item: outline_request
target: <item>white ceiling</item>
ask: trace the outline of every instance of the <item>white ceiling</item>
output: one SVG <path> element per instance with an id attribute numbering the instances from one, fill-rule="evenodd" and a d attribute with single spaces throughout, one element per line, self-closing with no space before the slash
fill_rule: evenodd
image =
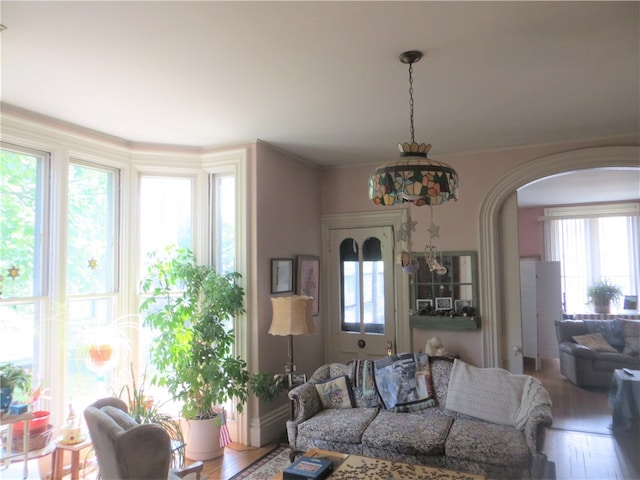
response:
<path id="1" fill-rule="evenodd" d="M 133 142 L 202 147 L 243 143 L 257 138 L 322 167 L 391 161 L 397 156 L 396 143 L 409 140 L 408 70 L 397 58 L 404 50 L 421 49 L 426 55 L 414 68 L 416 141 L 432 143 L 431 157 L 440 158 L 461 153 L 632 134 L 640 132 L 640 2 L 613 2 L 197 2 L 39 2 L 2 0 L 0 22 L 8 28 L 2 34 L 2 100 L 5 109 L 14 106 Z"/>

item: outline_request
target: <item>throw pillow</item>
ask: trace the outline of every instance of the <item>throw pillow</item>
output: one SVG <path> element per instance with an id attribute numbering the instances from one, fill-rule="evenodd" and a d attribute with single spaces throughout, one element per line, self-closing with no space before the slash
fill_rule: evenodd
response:
<path id="1" fill-rule="evenodd" d="M 640 352 L 640 321 L 626 320 L 618 319 L 618 322 L 622 323 L 625 337 L 624 348 L 623 353 L 631 355 L 638 355 Z"/>
<path id="2" fill-rule="evenodd" d="M 622 323 L 616 320 L 585 320 L 584 322 L 588 329 L 588 333 L 601 333 L 608 344 L 621 350 L 624 346 L 625 342 L 625 337 Z"/>
<path id="3" fill-rule="evenodd" d="M 106 406 L 101 408 L 101 410 L 114 420 L 120 427 L 127 430 L 139 424 L 129 415 L 125 412 L 116 407 L 110 406 Z"/>
<path id="4" fill-rule="evenodd" d="M 434 392 L 428 354 L 403 353 L 382 358 L 374 361 L 374 377 L 375 387 L 381 402 L 385 409 L 400 412 L 410 412 L 435 406 Z"/>
<path id="5" fill-rule="evenodd" d="M 599 352 L 608 352 L 617 353 L 616 349 L 607 343 L 607 342 L 601 333 L 592 333 L 588 334 L 575 336 L 572 338 L 579 344 L 587 347 L 594 351 Z"/>
<path id="6" fill-rule="evenodd" d="M 338 377 L 332 378 L 324 382 L 316 383 L 315 386 L 324 409 L 335 409 L 352 408 L 356 406 L 350 381 L 347 375 L 343 375 Z"/>

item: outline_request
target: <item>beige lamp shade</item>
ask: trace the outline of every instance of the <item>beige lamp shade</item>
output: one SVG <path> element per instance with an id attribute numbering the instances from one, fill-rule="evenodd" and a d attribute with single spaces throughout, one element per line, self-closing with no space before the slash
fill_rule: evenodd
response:
<path id="1" fill-rule="evenodd" d="M 315 334 L 315 327 L 312 317 L 312 309 L 313 297 L 295 295 L 286 297 L 271 297 L 273 312 L 272 322 L 268 333 L 272 335 L 278 335 L 282 336 L 293 335 L 306 335 Z"/>

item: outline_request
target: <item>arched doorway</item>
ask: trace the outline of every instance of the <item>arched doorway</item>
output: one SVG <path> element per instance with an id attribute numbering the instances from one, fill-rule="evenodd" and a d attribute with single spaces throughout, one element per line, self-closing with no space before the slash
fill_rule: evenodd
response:
<path id="1" fill-rule="evenodd" d="M 517 238 L 517 224 L 515 204 L 515 193 L 518 188 L 535 180 L 553 175 L 577 170 L 599 168 L 640 168 L 640 146 L 628 147 L 598 147 L 565 152 L 536 159 L 514 169 L 493 186 L 487 194 L 481 206 L 479 222 L 480 230 L 480 251 L 479 260 L 480 296 L 483 307 L 483 345 L 485 366 L 492 367 L 510 368 L 513 338 L 518 336 L 520 329 L 520 316 L 508 315 L 519 311 L 519 295 L 510 295 L 508 280 L 513 273 L 513 265 L 519 261 L 517 248 L 506 244 L 505 238 L 513 237 Z"/>

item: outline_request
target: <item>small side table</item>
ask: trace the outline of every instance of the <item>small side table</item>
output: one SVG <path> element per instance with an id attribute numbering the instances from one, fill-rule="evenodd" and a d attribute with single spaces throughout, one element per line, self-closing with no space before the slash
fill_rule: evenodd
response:
<path id="1" fill-rule="evenodd" d="M 621 369 L 616 369 L 613 374 L 611 387 L 609 393 L 608 399 L 609 405 L 613 407 L 612 422 L 612 430 L 618 430 L 626 429 L 631 427 L 634 418 L 640 417 L 640 370 L 630 370 L 634 375 L 628 375 Z"/>
<path id="2" fill-rule="evenodd" d="M 82 441 L 78 443 L 69 445 L 68 444 L 64 444 L 59 441 L 56 443 L 56 447 L 52 455 L 52 480 L 61 480 L 63 477 L 64 451 L 71 451 L 71 480 L 79 480 L 80 454 L 81 450 L 92 445 L 89 435 Z"/>
<path id="3" fill-rule="evenodd" d="M 29 441 L 29 421 L 34 417 L 30 412 L 19 415 L 4 415 L 0 416 L 0 425 L 8 425 L 7 456 L 3 458 L 6 468 L 11 463 L 11 459 L 19 455 L 20 454 L 12 454 L 12 442 L 13 424 L 20 422 L 24 422 L 23 437 L 23 453 L 24 457 L 23 478 L 27 479 L 28 475 Z"/>

